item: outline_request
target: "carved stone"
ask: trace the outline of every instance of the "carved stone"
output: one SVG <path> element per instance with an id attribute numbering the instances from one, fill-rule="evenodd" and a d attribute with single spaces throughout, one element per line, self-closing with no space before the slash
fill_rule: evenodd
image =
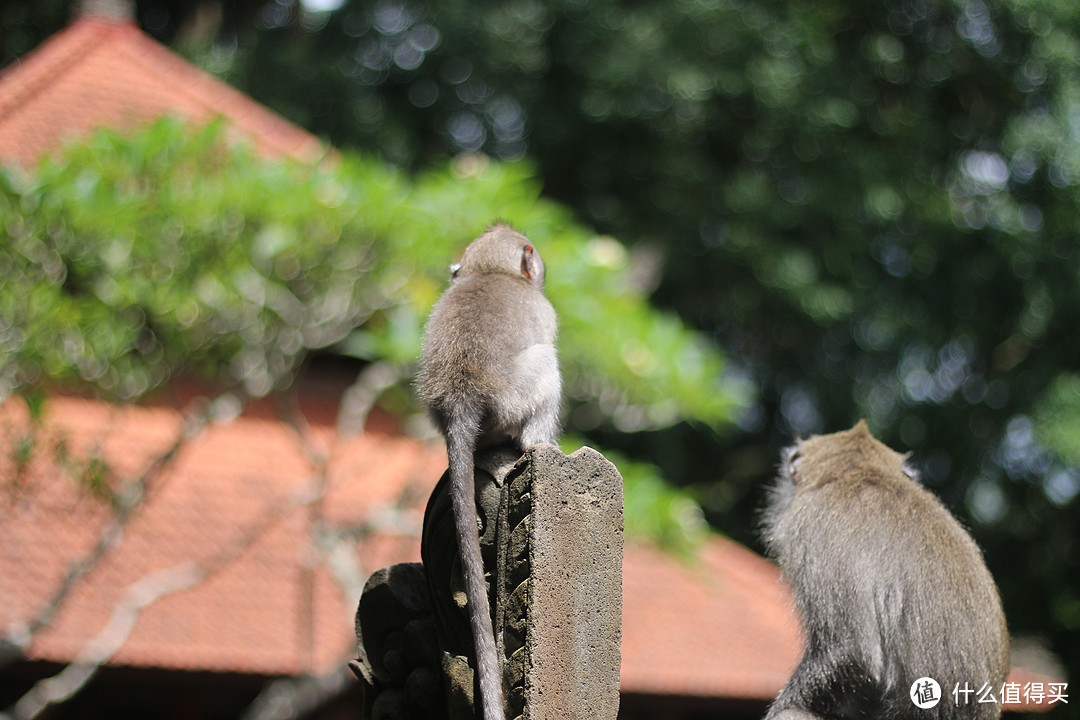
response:
<path id="1" fill-rule="evenodd" d="M 508 718 L 614 720 L 618 711 L 621 626 L 622 480 L 614 466 L 593 449 L 584 448 L 567 457 L 553 446 L 537 446 L 519 458 L 515 451 L 499 447 L 476 455 L 476 493 L 497 645 L 503 658 Z M 446 473 L 429 498 L 421 544 L 422 564 L 399 565 L 377 571 L 368 581 L 357 612 L 357 630 L 360 658 L 352 665 L 365 686 L 364 718 L 463 720 L 477 719 L 473 649 L 467 616 Z"/>
<path id="2" fill-rule="evenodd" d="M 350 666 L 365 688 L 362 718 L 368 720 L 446 718 L 445 697 L 441 687 L 439 662 L 440 656 L 430 598 L 426 586 L 423 566 L 418 563 L 396 565 L 378 570 L 368 579 L 359 603 L 355 623 L 360 656 Z"/>

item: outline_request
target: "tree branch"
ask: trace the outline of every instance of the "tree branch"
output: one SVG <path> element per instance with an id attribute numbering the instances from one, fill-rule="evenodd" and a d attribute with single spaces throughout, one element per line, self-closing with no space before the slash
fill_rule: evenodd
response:
<path id="1" fill-rule="evenodd" d="M 130 636 L 142 611 L 163 597 L 194 587 L 228 566 L 257 540 L 295 509 L 308 504 L 321 493 L 321 487 L 309 483 L 300 491 L 282 501 L 267 504 L 253 523 L 216 553 L 200 562 L 189 561 L 150 573 L 128 587 L 103 630 L 89 642 L 73 661 L 55 676 L 38 681 L 12 708 L 0 716 L 0 720 L 32 720 L 48 707 L 68 700 L 81 690 L 123 646 Z"/>
<path id="2" fill-rule="evenodd" d="M 73 589 L 82 578 L 93 569 L 117 542 L 130 519 L 142 505 L 152 486 L 161 473 L 175 458 L 187 441 L 203 429 L 214 416 L 209 406 L 205 409 L 188 415 L 180 432 L 167 450 L 153 460 L 142 474 L 128 482 L 123 489 L 116 494 L 118 508 L 111 520 L 103 527 L 93 548 L 71 565 L 50 599 L 35 617 L 10 629 L 0 644 L 0 668 L 24 654 L 36 634 L 50 623 Z"/>

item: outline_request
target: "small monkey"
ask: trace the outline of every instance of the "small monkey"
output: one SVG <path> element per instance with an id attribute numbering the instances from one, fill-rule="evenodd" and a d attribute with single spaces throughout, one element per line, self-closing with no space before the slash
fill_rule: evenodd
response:
<path id="1" fill-rule="evenodd" d="M 450 472 L 450 490 L 462 563 L 470 622 L 476 651 L 481 703 L 485 720 L 503 720 L 505 713 L 501 664 L 498 660 L 481 555 L 475 505 L 474 454 L 478 446 L 496 444 L 511 435 L 521 450 L 540 443 L 556 443 L 561 386 L 555 347 L 556 313 L 543 293 L 546 266 L 530 241 L 503 223 L 490 227 L 467 247 L 459 264 L 451 267 L 451 283 L 432 311 L 426 327 L 417 385 L 419 396 L 446 440 Z"/>
<path id="2" fill-rule="evenodd" d="M 862 420 L 850 430 L 801 441 L 783 453 L 779 474 L 764 516 L 763 537 L 791 586 L 806 636 L 803 658 L 767 713 L 767 720 L 814 720 L 820 718 L 909 718 L 921 720 L 989 719 L 1000 716 L 1000 702 L 978 703 L 978 695 L 953 697 L 954 686 L 979 691 L 986 683 L 998 700 L 1009 663 L 1009 640 L 1000 599 L 994 582 L 975 543 L 937 498 L 920 485 L 906 458 L 876 440 Z M 913 684 L 927 676 L 940 684 L 940 702 L 931 709 L 920 709 L 912 700 Z"/>

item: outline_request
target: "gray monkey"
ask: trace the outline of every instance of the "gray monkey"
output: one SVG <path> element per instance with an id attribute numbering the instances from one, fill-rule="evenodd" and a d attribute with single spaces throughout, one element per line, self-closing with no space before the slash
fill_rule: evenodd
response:
<path id="1" fill-rule="evenodd" d="M 804 656 L 766 715 L 768 720 L 812 720 L 816 718 L 876 718 L 924 720 L 990 719 L 1000 716 L 1001 702 L 978 703 L 976 695 L 952 697 L 955 685 L 978 690 L 987 684 L 997 700 L 1009 665 L 1009 638 L 997 588 L 975 543 L 939 500 L 919 484 L 905 457 L 873 438 L 863 420 L 850 430 L 811 438 L 786 449 L 764 518 L 763 537 L 791 586 L 805 632 Z M 940 701 L 932 709 L 920 709 L 910 696 L 917 681 L 927 676 L 940 684 Z"/>
<path id="2" fill-rule="evenodd" d="M 452 268 L 452 282 L 432 311 L 426 327 L 417 385 L 419 396 L 446 440 L 450 471 L 450 489 L 463 570 L 469 617 L 476 650 L 481 703 L 485 720 L 502 720 L 505 716 L 502 673 L 495 642 L 479 542 L 474 487 L 474 454 L 476 449 L 512 437 L 521 450 L 540 443 L 555 443 L 558 435 L 561 383 L 555 347 L 556 313 L 542 291 L 546 268 L 532 242 L 503 223 L 490 227 L 467 247 L 460 263 Z"/>

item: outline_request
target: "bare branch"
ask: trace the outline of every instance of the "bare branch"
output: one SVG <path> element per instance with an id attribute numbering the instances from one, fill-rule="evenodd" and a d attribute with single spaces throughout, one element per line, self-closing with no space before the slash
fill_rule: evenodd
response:
<path id="1" fill-rule="evenodd" d="M 194 563 L 187 562 L 152 573 L 129 586 L 123 598 L 117 605 L 104 629 L 90 641 L 79 655 L 57 675 L 40 681 L 14 705 L 9 714 L 16 720 L 31 720 L 51 705 L 64 702 L 78 692 L 125 643 L 143 609 L 165 596 L 195 586 L 207 576 L 205 570 Z"/>
<path id="2" fill-rule="evenodd" d="M 366 367 L 359 375 L 356 380 L 343 394 L 337 422 L 338 433 L 345 438 L 363 432 L 367 417 L 381 393 L 409 374 L 409 368 L 396 364 L 385 362 L 376 362 Z"/>
<path id="3" fill-rule="evenodd" d="M 314 665 L 315 612 L 314 605 L 315 572 L 319 564 L 318 549 L 318 539 L 324 523 L 323 502 L 329 482 L 328 473 L 329 461 L 340 441 L 340 436 L 335 433 L 331 448 L 324 451 L 317 447 L 311 436 L 311 428 L 300 408 L 294 392 L 287 397 L 279 395 L 275 397 L 279 416 L 292 430 L 301 451 L 312 467 L 310 487 L 311 495 L 307 505 L 309 546 L 303 558 L 299 624 L 301 633 L 300 644 L 305 667 L 309 672 Z"/>
<path id="4" fill-rule="evenodd" d="M 341 695 L 353 684 L 354 678 L 346 665 L 348 658 L 343 658 L 335 669 L 324 675 L 280 679 L 268 684 L 259 694 L 241 717 L 241 720 L 289 720 L 306 715 L 326 702 Z"/>
<path id="5" fill-rule="evenodd" d="M 229 565 L 276 524 L 297 508 L 309 504 L 316 496 L 311 482 L 301 490 L 282 501 L 268 504 L 250 526 L 238 534 L 218 552 L 200 562 L 189 561 L 151 573 L 128 586 L 105 628 L 87 644 L 71 664 L 55 676 L 38 681 L 6 714 L 0 715 L 0 720 L 32 720 L 48 707 L 70 699 L 89 682 L 105 663 L 112 659 L 128 640 L 142 611 L 165 596 L 194 587 Z"/>
<path id="6" fill-rule="evenodd" d="M 181 430 L 171 445 L 160 455 L 154 459 L 142 474 L 128 482 L 116 495 L 117 509 L 113 517 L 102 529 L 97 541 L 88 553 L 73 563 L 49 600 L 35 617 L 10 629 L 0 646 L 0 667 L 23 655 L 36 634 L 49 624 L 72 590 L 81 579 L 92 570 L 118 541 L 129 520 L 142 505 L 151 488 L 162 472 L 175 458 L 186 442 L 200 432 L 213 417 L 209 409 L 204 409 L 188 415 Z"/>
<path id="7" fill-rule="evenodd" d="M 313 661 L 314 614 L 313 601 L 314 573 L 319 563 L 325 564 L 345 597 L 359 598 L 365 579 L 364 568 L 353 548 L 355 539 L 383 529 L 418 536 L 420 524 L 415 512 L 407 510 L 407 490 L 396 504 L 371 514 L 362 524 L 347 529 L 327 527 L 322 506 L 329 485 L 328 466 L 337 449 L 347 436 L 341 429 L 343 417 L 348 415 L 343 406 L 338 429 L 329 448 L 321 450 L 315 446 L 308 424 L 294 402 L 279 397 L 278 409 L 281 419 L 291 427 L 303 453 L 313 467 L 308 505 L 309 529 L 312 551 L 310 567 L 305 568 L 305 593 L 301 610 L 306 631 L 304 640 L 310 668 Z M 303 716 L 351 687 L 353 676 L 347 669 L 348 657 L 342 657 L 336 668 L 324 675 L 305 675 L 277 680 L 267 685 L 242 715 L 242 720 L 288 720 Z M 382 368 L 365 376 L 381 389 L 396 381 L 392 366 L 380 362 Z M 354 405 L 352 419 L 359 431 L 375 397 L 376 391 L 362 407 Z M 364 374 L 351 391 L 364 384 Z"/>
<path id="8" fill-rule="evenodd" d="M 131 584 L 115 607 L 108 623 L 58 675 L 38 681 L 7 713 L 0 714 L 0 720 L 33 720 L 49 707 L 66 701 L 78 693 L 127 642 L 143 611 L 162 598 L 197 585 L 229 565 L 277 523 L 299 507 L 308 507 L 311 547 L 307 580 L 309 595 L 313 590 L 315 568 L 324 562 L 347 597 L 358 597 L 364 580 L 363 568 L 348 542 L 376 531 L 418 535 L 420 520 L 408 506 L 408 491 L 393 505 L 371 514 L 360 526 L 333 529 L 326 527 L 322 506 L 329 485 L 328 466 L 342 439 L 336 432 L 330 449 L 317 448 L 305 419 L 294 404 L 279 406 L 281 418 L 291 427 L 313 471 L 300 490 L 287 498 L 266 505 L 256 519 L 215 554 L 199 562 L 189 561 L 151 573 Z M 143 502 L 156 477 L 174 459 L 186 441 L 205 427 L 216 415 L 216 402 L 200 413 L 190 416 L 173 444 L 138 477 L 127 484 L 118 512 L 102 533 L 93 550 L 70 569 L 62 585 L 43 612 L 19 635 L 17 650 L 24 650 L 35 632 L 46 625 L 78 581 L 97 564 L 119 538 L 128 520 Z M 325 675 L 284 679 L 270 684 L 249 708 L 247 718 L 280 718 L 311 709 L 349 688 L 350 676 L 345 667 L 347 658 L 342 658 L 339 669 Z M 302 610 L 307 627 L 308 668 L 313 665 L 314 611 L 312 596 Z"/>

